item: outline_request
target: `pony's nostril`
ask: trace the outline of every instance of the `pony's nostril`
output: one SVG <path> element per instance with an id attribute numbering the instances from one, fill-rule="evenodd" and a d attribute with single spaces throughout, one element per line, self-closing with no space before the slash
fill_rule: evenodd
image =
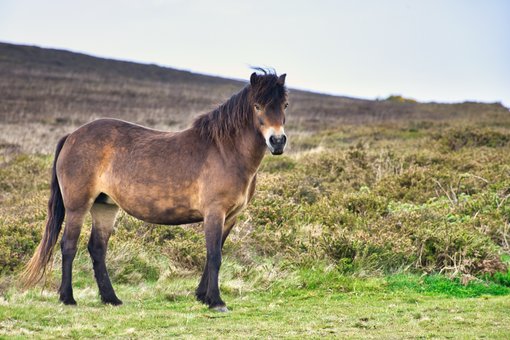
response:
<path id="1" fill-rule="evenodd" d="M 272 145 L 276 144 L 277 141 L 275 136 L 271 135 L 273 136 L 270 136 L 269 141 L 271 144 Z"/>
<path id="2" fill-rule="evenodd" d="M 282 135 L 281 138 L 281 143 L 284 144 L 285 144 L 287 139 L 286 135 Z"/>

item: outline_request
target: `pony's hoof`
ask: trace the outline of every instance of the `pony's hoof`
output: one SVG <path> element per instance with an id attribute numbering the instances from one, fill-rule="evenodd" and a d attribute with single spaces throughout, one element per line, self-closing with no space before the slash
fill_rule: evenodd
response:
<path id="1" fill-rule="evenodd" d="M 211 310 L 218 312 L 223 313 L 229 312 L 229 310 L 226 306 L 222 305 L 224 306 L 219 306 L 211 307 Z"/>
<path id="2" fill-rule="evenodd" d="M 114 299 L 110 299 L 101 301 L 105 304 L 109 304 L 114 306 L 118 306 L 123 304 L 123 303 L 120 299 L 116 298 Z"/>
<path id="3" fill-rule="evenodd" d="M 207 304 L 206 299 L 206 293 L 197 293 L 199 292 L 195 293 L 195 296 L 197 300 L 205 304 L 206 302 Z"/>
<path id="4" fill-rule="evenodd" d="M 71 305 L 69 306 L 77 305 L 77 303 L 74 299 L 74 298 L 70 297 L 72 298 L 61 298 L 60 301 L 65 305 Z"/>

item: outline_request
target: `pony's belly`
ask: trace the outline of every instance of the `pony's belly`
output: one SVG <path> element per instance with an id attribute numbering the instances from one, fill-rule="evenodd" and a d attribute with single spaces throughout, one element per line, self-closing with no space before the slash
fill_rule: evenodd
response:
<path id="1" fill-rule="evenodd" d="M 151 223 L 167 225 L 177 225 L 184 224 L 195 223 L 203 221 L 203 218 L 199 211 L 193 210 L 187 210 L 185 211 L 178 208 L 170 208 L 163 214 L 156 216 L 150 216 L 142 220 Z"/>
<path id="2" fill-rule="evenodd" d="M 143 221 L 150 223 L 169 225 L 174 225 L 194 223 L 203 221 L 203 216 L 201 212 L 192 205 L 190 200 L 180 197 L 176 200 L 179 204 L 172 200 L 164 199 L 155 199 L 151 197 L 133 196 L 126 195 L 118 197 L 114 195 L 105 195 L 108 199 L 112 200 L 122 209 L 127 213 L 132 216 Z"/>
<path id="3" fill-rule="evenodd" d="M 172 207 L 161 210 L 145 211 L 140 211 L 137 209 L 124 209 L 127 213 L 137 218 L 146 222 L 151 223 L 167 225 L 176 225 L 200 222 L 203 221 L 203 217 L 201 213 L 197 210 L 186 207 Z"/>

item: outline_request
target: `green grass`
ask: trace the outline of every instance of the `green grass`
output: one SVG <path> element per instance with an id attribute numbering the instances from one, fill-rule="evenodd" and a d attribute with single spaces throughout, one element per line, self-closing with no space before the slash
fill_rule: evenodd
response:
<path id="1" fill-rule="evenodd" d="M 510 288 L 504 284 L 488 281 L 476 280 L 463 283 L 458 278 L 450 279 L 440 275 L 433 275 L 420 277 L 412 275 L 395 275 L 388 278 L 388 287 L 394 291 L 411 291 L 426 294 L 438 294 L 453 297 L 479 297 L 485 295 L 506 295 L 510 294 Z"/>
<path id="2" fill-rule="evenodd" d="M 430 279 L 424 285 L 419 277 L 358 278 L 330 272 L 322 275 L 315 271 L 302 272 L 292 279 L 282 278 L 268 287 L 252 289 L 250 283 L 236 279 L 222 280 L 224 297 L 231 311 L 225 314 L 210 311 L 203 305 L 195 301 L 192 292 L 199 278 L 179 277 L 135 285 L 117 285 L 117 293 L 125 303 L 120 308 L 100 304 L 92 279 L 86 287 L 75 289 L 78 306 L 64 306 L 57 302 L 57 294 L 48 291 L 32 290 L 25 294 L 11 290 L 0 301 L 0 336 L 13 337 L 31 336 L 40 338 L 57 337 L 84 338 L 110 337 L 119 338 L 199 337 L 218 338 L 301 338 L 305 337 L 398 338 L 507 338 L 510 319 L 510 296 L 500 296 L 501 290 L 478 290 L 476 294 L 460 295 L 450 288 L 445 288 L 445 278 Z"/>

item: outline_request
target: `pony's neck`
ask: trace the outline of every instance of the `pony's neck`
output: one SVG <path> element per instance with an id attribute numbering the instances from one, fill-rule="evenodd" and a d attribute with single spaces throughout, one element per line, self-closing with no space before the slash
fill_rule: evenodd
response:
<path id="1" fill-rule="evenodd" d="M 265 141 L 258 131 L 253 128 L 246 128 L 247 131 L 243 133 L 245 135 L 240 136 L 240 140 L 239 144 L 237 148 L 241 156 L 239 160 L 249 172 L 254 173 L 257 171 L 260 164 L 263 158 L 267 148 Z"/>
<path id="2" fill-rule="evenodd" d="M 238 135 L 235 143 L 225 143 L 218 145 L 220 153 L 225 161 L 243 170 L 243 171 L 249 178 L 257 171 L 266 151 L 266 144 L 264 138 L 252 127 L 246 126 Z"/>

